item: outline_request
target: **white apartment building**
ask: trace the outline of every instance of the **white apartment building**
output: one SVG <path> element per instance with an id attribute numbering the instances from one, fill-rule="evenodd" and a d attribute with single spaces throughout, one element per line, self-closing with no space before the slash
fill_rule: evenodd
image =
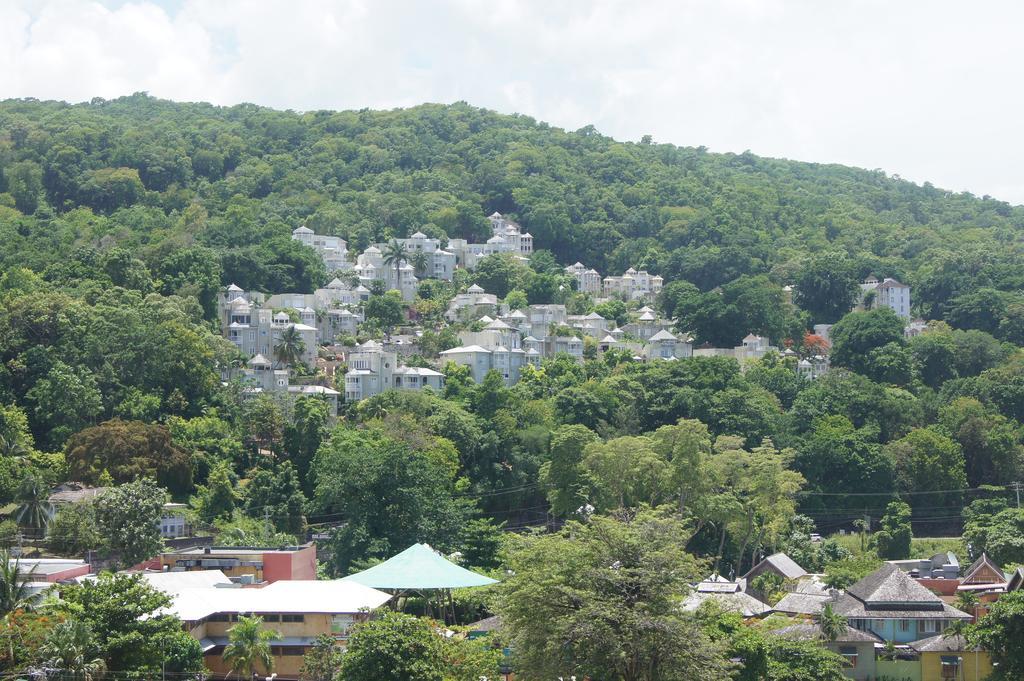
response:
<path id="1" fill-rule="evenodd" d="M 693 356 L 692 342 L 689 337 L 685 335 L 678 337 L 665 330 L 661 330 L 654 334 L 643 347 L 641 356 L 647 360 L 662 359 L 666 360 L 686 358 Z"/>
<path id="2" fill-rule="evenodd" d="M 448 309 L 445 314 L 445 318 L 452 322 L 473 319 L 481 315 L 497 315 L 499 308 L 497 295 L 486 293 L 484 289 L 477 284 L 473 284 L 463 293 L 457 294 L 450 303 Z"/>
<path id="3" fill-rule="evenodd" d="M 771 345 L 769 340 L 765 337 L 752 334 L 748 334 L 742 341 L 740 346 L 732 348 L 695 348 L 692 352 L 692 356 L 721 356 L 734 357 L 742 364 L 748 361 L 759 359 L 769 352 L 778 352 L 778 348 Z"/>
<path id="4" fill-rule="evenodd" d="M 603 294 L 608 297 L 619 297 L 628 300 L 635 300 L 641 298 L 651 299 L 659 293 L 663 286 L 664 280 L 660 275 L 651 275 L 645 270 L 638 271 L 630 267 L 622 276 L 611 276 L 603 278 Z"/>
<path id="5" fill-rule="evenodd" d="M 339 392 L 325 386 L 315 385 L 290 385 L 289 371 L 285 369 L 274 369 L 272 364 L 263 354 L 257 354 L 248 360 L 246 368 L 242 372 L 242 379 L 248 386 L 243 393 L 244 396 L 253 396 L 263 393 L 286 397 L 292 401 L 302 396 L 318 396 L 326 400 L 329 406 L 329 414 L 336 417 L 338 410 L 338 402 Z"/>
<path id="6" fill-rule="evenodd" d="M 640 309 L 637 318 L 622 326 L 623 331 L 635 337 L 645 341 L 649 339 L 660 331 L 671 331 L 673 324 L 672 320 L 657 317 L 654 311 L 647 305 Z"/>
<path id="7" fill-rule="evenodd" d="M 911 287 L 891 278 L 885 278 L 880 282 L 874 277 L 870 277 L 860 284 L 860 298 L 856 309 L 865 310 L 868 295 L 874 292 L 874 300 L 871 307 L 877 308 L 883 306 L 891 309 L 904 319 L 910 319 L 911 294 Z"/>
<path id="8" fill-rule="evenodd" d="M 456 257 L 454 253 L 441 248 L 441 240 L 429 237 L 421 232 L 417 231 L 409 237 L 394 239 L 403 247 L 407 253 L 424 252 L 427 256 L 427 264 L 422 276 L 426 278 L 432 278 L 451 282 L 456 265 Z M 373 246 L 382 252 L 385 248 L 386 244 L 376 244 Z"/>
<path id="9" fill-rule="evenodd" d="M 361 285 L 369 287 L 373 281 L 378 280 L 383 282 L 386 289 L 399 291 L 404 301 L 412 301 L 415 297 L 418 281 L 413 268 L 407 261 L 403 260 L 397 267 L 392 263 L 385 264 L 381 249 L 371 246 L 358 256 L 355 269 L 360 281 Z"/>
<path id="10" fill-rule="evenodd" d="M 588 268 L 580 262 L 577 262 L 572 265 L 565 268 L 565 272 L 575 277 L 578 285 L 577 287 L 580 292 L 596 295 L 600 294 L 602 289 L 602 279 L 600 273 L 592 268 Z"/>
<path id="11" fill-rule="evenodd" d="M 339 237 L 315 234 L 314 232 L 303 225 L 292 231 L 292 239 L 304 244 L 319 251 L 328 272 L 351 270 L 352 265 L 347 256 L 347 242 Z"/>
<path id="12" fill-rule="evenodd" d="M 260 354 L 266 357 L 272 357 L 286 329 L 293 328 L 298 331 L 303 341 L 304 347 L 299 361 L 309 366 L 313 365 L 317 357 L 318 331 L 316 327 L 307 323 L 311 316 L 315 324 L 315 312 L 308 308 L 304 309 L 303 323 L 294 323 L 286 313 L 282 312 L 273 315 L 271 308 L 256 307 L 240 295 L 226 305 L 227 326 L 224 330 L 226 338 L 237 346 L 241 353 L 250 357 Z"/>
<path id="13" fill-rule="evenodd" d="M 475 269 L 480 260 L 490 255 L 501 253 L 510 253 L 526 261 L 533 252 L 533 238 L 531 234 L 522 232 L 520 226 L 496 212 L 488 217 L 492 227 L 492 235 L 484 244 L 472 243 L 464 239 L 450 239 L 447 250 L 455 256 L 457 265 L 467 269 Z"/>
<path id="14" fill-rule="evenodd" d="M 572 328 L 580 330 L 585 335 L 600 339 L 609 334 L 610 331 L 616 327 L 614 321 L 605 319 L 599 314 L 594 311 L 585 315 L 569 315 L 566 319 L 566 324 Z"/>
<path id="15" fill-rule="evenodd" d="M 381 344 L 371 340 L 359 346 L 347 356 L 348 371 L 345 375 L 345 402 L 354 402 L 374 396 L 389 389 L 418 390 L 428 386 L 439 391 L 444 388 L 444 375 L 431 369 L 414 367 L 399 366 L 397 353 L 385 350 Z"/>

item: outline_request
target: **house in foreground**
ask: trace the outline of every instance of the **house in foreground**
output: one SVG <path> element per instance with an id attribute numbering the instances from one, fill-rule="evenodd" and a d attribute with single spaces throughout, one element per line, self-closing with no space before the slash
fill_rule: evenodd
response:
<path id="1" fill-rule="evenodd" d="M 883 643 L 876 635 L 847 626 L 845 631 L 835 640 L 828 640 L 822 633 L 820 626 L 815 623 L 807 623 L 788 626 L 774 632 L 778 636 L 791 640 L 810 641 L 818 642 L 827 649 L 842 656 L 846 661 L 847 666 L 844 672 L 846 676 L 857 681 L 870 681 L 878 678 L 876 668 L 875 645 Z"/>
<path id="2" fill-rule="evenodd" d="M 899 643 L 909 643 L 940 634 L 955 620 L 971 621 L 972 617 L 948 604 L 939 597 L 920 584 L 896 565 L 887 564 L 852 585 L 838 600 L 834 610 L 848 618 L 850 625 L 859 630 L 872 633 L 884 640 Z"/>
<path id="3" fill-rule="evenodd" d="M 185 572 L 143 573 L 143 578 L 170 596 L 173 603 L 168 611 L 181 619 L 189 633 L 201 643 L 204 665 L 217 679 L 233 676 L 230 666 L 222 657 L 229 640 L 229 631 L 242 616 L 260 616 L 263 621 L 263 629 L 273 631 L 275 635 L 270 644 L 276 678 L 284 680 L 298 679 L 303 665 L 303 657 L 314 645 L 319 635 L 330 635 L 339 647 L 345 647 L 352 626 L 371 617 L 370 612 L 390 600 L 390 594 L 350 581 L 305 579 L 293 581 L 278 581 L 259 587 L 246 587 L 233 583 L 218 569 L 198 574 Z"/>

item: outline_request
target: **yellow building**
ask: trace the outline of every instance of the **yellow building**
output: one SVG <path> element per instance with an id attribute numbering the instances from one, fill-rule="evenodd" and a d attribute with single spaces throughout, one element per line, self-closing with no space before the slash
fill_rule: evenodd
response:
<path id="1" fill-rule="evenodd" d="M 173 603 L 170 612 L 181 618 L 190 634 L 200 641 L 204 655 L 204 664 L 215 677 L 225 677 L 231 670 L 222 657 L 231 629 L 241 616 L 261 616 L 264 621 L 263 627 L 277 633 L 271 644 L 274 662 L 273 670 L 281 680 L 298 678 L 305 653 L 310 650 L 319 635 L 329 634 L 341 648 L 345 645 L 352 625 L 369 617 L 369 612 L 390 600 L 389 594 L 350 581 L 338 580 L 282 580 L 262 586 L 244 586 L 231 583 L 219 570 L 206 570 L 194 572 L 166 572 L 144 575 L 152 585 L 171 595 Z"/>
<path id="2" fill-rule="evenodd" d="M 316 580 L 316 544 L 306 544 L 301 546 L 285 547 L 194 547 L 161 554 L 153 566 L 154 569 L 177 571 L 219 570 L 230 578 L 246 579 L 253 583 L 287 580 Z"/>
<path id="3" fill-rule="evenodd" d="M 911 647 L 920 654 L 921 681 L 983 681 L 992 673 L 993 667 L 988 652 L 978 649 L 970 649 L 963 637 L 954 635 L 940 635 L 912 643 Z"/>

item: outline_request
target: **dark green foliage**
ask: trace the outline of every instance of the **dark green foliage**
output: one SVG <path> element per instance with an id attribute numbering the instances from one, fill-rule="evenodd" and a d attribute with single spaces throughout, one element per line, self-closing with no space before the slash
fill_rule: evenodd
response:
<path id="1" fill-rule="evenodd" d="M 895 501 L 888 504 L 884 515 L 881 520 L 881 529 L 872 537 L 878 554 L 881 558 L 893 560 L 910 558 L 912 534 L 910 506 L 903 502 Z"/>
<path id="2" fill-rule="evenodd" d="M 1000 597 L 987 614 L 968 632 L 968 640 L 974 645 L 979 645 L 990 653 L 997 666 L 992 678 L 998 681 L 1007 681 L 1024 678 L 1024 590 L 1019 590 Z"/>

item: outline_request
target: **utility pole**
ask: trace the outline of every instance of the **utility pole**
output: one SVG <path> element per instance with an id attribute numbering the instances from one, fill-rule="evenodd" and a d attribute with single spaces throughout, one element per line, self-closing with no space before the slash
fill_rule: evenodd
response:
<path id="1" fill-rule="evenodd" d="M 1021 481 L 1017 481 L 1009 485 L 1014 489 L 1016 493 L 1016 499 L 1017 509 L 1021 508 L 1021 492 L 1024 485 Z"/>

